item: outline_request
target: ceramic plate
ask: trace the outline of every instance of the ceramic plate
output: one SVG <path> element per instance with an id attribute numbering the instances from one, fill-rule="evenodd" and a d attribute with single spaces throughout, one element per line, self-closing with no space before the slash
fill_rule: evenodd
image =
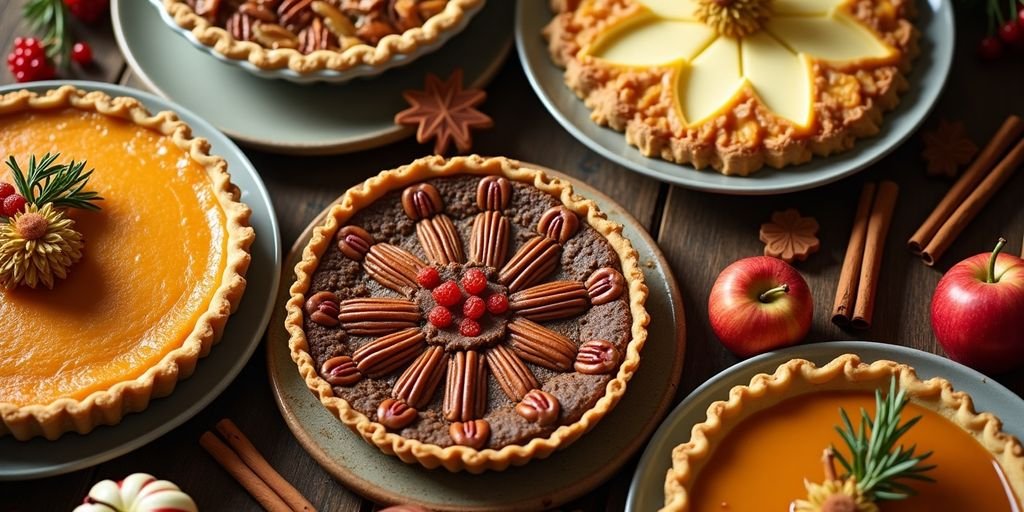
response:
<path id="1" fill-rule="evenodd" d="M 394 115 L 408 106 L 400 93 L 409 89 L 422 89 L 427 71 L 446 78 L 456 67 L 463 67 L 466 85 L 482 88 L 496 74 L 511 46 L 513 5 L 507 1 L 489 1 L 466 29 L 438 51 L 401 68 L 391 70 L 376 78 L 356 80 L 343 85 L 321 84 L 301 85 L 284 81 L 259 78 L 236 66 L 224 63 L 198 50 L 168 27 L 150 2 L 135 0 L 112 0 L 111 6 L 115 36 L 129 66 L 154 92 L 199 113 L 239 143 L 268 151 L 295 154 L 334 154 L 362 150 L 383 145 L 414 134 L 413 128 L 393 124 Z"/>
<path id="2" fill-rule="evenodd" d="M 102 426 L 85 436 L 69 432 L 54 442 L 39 438 L 20 443 L 9 436 L 0 437 L 0 480 L 17 480 L 45 477 L 74 471 L 101 463 L 139 448 L 193 417 L 223 391 L 244 366 L 259 343 L 271 312 L 280 274 L 280 240 L 273 205 L 260 177 L 240 149 L 221 133 L 191 112 L 157 97 L 134 89 L 101 82 L 39 82 L 25 88 L 42 92 L 67 83 L 85 90 L 100 90 L 112 96 L 131 96 L 140 99 L 150 111 L 173 110 L 193 128 L 193 133 L 208 139 L 212 145 L 211 152 L 226 158 L 233 181 L 242 191 L 241 200 L 252 208 L 251 224 L 257 235 L 251 249 L 252 261 L 247 274 L 247 288 L 237 311 L 229 320 L 221 340 L 205 359 L 201 359 L 192 377 L 178 383 L 172 395 L 152 401 L 146 411 L 127 415 L 117 426 Z M 24 87 L 0 86 L 0 94 Z"/>
<path id="3" fill-rule="evenodd" d="M 807 163 L 778 170 L 766 168 L 750 177 L 725 176 L 708 169 L 700 171 L 688 166 L 645 157 L 634 147 L 627 144 L 623 134 L 597 125 L 590 118 L 590 111 L 564 83 L 563 70 L 552 63 L 540 31 L 553 17 L 547 1 L 520 0 L 517 7 L 516 26 L 516 39 L 519 55 L 532 86 L 547 108 L 566 130 L 583 143 L 606 158 L 637 172 L 671 183 L 698 190 L 741 195 L 772 194 L 808 189 L 832 182 L 860 171 L 880 159 L 907 139 L 928 114 L 943 88 L 952 63 L 955 36 L 951 0 L 929 0 L 918 3 L 919 15 L 915 23 L 922 33 L 920 44 L 921 53 L 915 61 L 909 79 L 912 88 L 903 96 L 897 109 L 886 114 L 880 133 L 874 137 L 860 140 L 853 150 L 827 158 L 816 157 Z"/>
<path id="4" fill-rule="evenodd" d="M 645 442 L 675 395 L 682 368 L 685 331 L 680 293 L 666 262 L 654 242 L 634 219 L 607 197 L 588 186 L 573 181 L 577 193 L 596 201 L 608 218 L 625 226 L 624 233 L 636 247 L 650 292 L 646 307 L 653 318 L 639 368 L 618 406 L 593 429 L 568 448 L 542 460 L 535 460 L 524 466 L 478 475 L 424 469 L 384 454 L 349 429 L 320 404 L 319 400 L 309 391 L 290 357 L 283 315 L 293 272 L 286 273 L 268 335 L 268 367 L 275 397 L 284 418 L 300 443 L 327 471 L 353 491 L 379 503 L 416 503 L 433 510 L 483 511 L 528 510 L 552 507 L 580 496 L 612 476 Z M 312 230 L 308 228 L 296 243 L 285 267 L 292 269 Z M 320 223 L 323 213 L 310 227 Z"/>
<path id="5" fill-rule="evenodd" d="M 1024 399 L 981 373 L 937 355 L 905 347 L 880 343 L 853 341 L 842 341 L 798 346 L 761 355 L 738 364 L 720 373 L 699 387 L 677 406 L 660 427 L 645 450 L 631 484 L 626 510 L 647 512 L 661 508 L 664 500 L 663 490 L 666 473 L 671 468 L 671 452 L 674 447 L 689 440 L 692 426 L 705 420 L 708 406 L 714 401 L 726 399 L 732 386 L 748 384 L 753 376 L 759 373 L 773 373 L 778 366 L 793 358 L 804 358 L 821 365 L 845 353 L 858 354 L 866 363 L 884 358 L 913 366 L 921 378 L 941 377 L 950 381 L 957 390 L 966 391 L 972 396 L 976 410 L 994 413 L 1003 421 L 1004 429 L 1019 438 L 1024 438 Z"/>

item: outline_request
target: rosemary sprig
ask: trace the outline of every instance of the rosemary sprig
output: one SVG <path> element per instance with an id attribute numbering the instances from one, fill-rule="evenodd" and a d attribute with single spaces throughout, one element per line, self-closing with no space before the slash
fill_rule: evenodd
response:
<path id="1" fill-rule="evenodd" d="M 873 500 L 897 500 L 906 498 L 916 492 L 904 480 L 935 481 L 923 473 L 934 469 L 936 465 L 923 465 L 924 461 L 932 455 L 931 451 L 915 456 L 916 444 L 907 449 L 902 445 L 896 446 L 897 441 L 921 419 L 920 415 L 900 425 L 900 414 L 909 400 L 903 389 L 896 393 L 896 381 L 894 377 L 890 382 L 889 393 L 883 397 L 881 392 L 876 389 L 876 411 L 874 420 L 862 407 L 859 426 L 855 429 L 845 410 L 840 409 L 843 425 L 835 427 L 850 451 L 849 460 L 833 447 L 836 458 L 847 473 L 842 478 L 855 477 L 861 491 Z"/>
<path id="2" fill-rule="evenodd" d="M 38 161 L 35 155 L 30 155 L 27 173 L 23 172 L 14 156 L 10 156 L 6 163 L 12 172 L 14 183 L 19 192 L 27 201 L 40 207 L 47 203 L 52 203 L 54 207 L 65 208 L 79 208 L 89 210 L 99 210 L 101 207 L 91 202 L 104 199 L 96 192 L 83 190 L 94 170 L 84 172 L 86 161 L 77 162 L 73 160 L 66 164 L 56 163 L 60 153 L 53 154 L 47 153 Z"/>
<path id="3" fill-rule="evenodd" d="M 32 31 L 42 34 L 44 46 L 48 56 L 54 59 L 62 69 L 66 69 L 70 64 L 70 59 L 73 43 L 69 21 L 69 12 L 63 0 L 30 0 L 23 6 L 23 16 L 27 21 Z"/>

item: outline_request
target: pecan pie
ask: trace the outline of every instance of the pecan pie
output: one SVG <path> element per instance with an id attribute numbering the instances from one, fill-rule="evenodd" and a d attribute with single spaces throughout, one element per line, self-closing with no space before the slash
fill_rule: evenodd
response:
<path id="1" fill-rule="evenodd" d="M 344 71 L 359 65 L 377 65 L 386 63 L 399 54 L 408 54 L 458 29 L 465 16 L 482 6 L 484 0 L 162 0 L 165 8 L 179 26 L 190 31 L 200 43 L 229 59 L 246 60 L 261 69 L 287 68 L 302 73 L 324 70 Z"/>
<path id="2" fill-rule="evenodd" d="M 380 175 L 348 191 L 313 236 L 296 271 L 286 322 L 292 355 L 308 385 L 343 422 L 383 451 L 426 466 L 476 472 L 522 464 L 566 446 L 588 430 L 618 402 L 638 365 L 649 319 L 644 307 L 647 292 L 634 250 L 619 226 L 608 221 L 593 202 L 574 195 L 570 184 L 503 158 L 473 158 L 428 157 Z"/>

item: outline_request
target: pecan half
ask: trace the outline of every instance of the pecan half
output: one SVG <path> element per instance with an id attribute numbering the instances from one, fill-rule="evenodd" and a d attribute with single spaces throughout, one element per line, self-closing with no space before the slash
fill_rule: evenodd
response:
<path id="1" fill-rule="evenodd" d="M 348 356 L 339 356 L 327 360 L 322 364 L 321 371 L 321 375 L 329 384 L 339 386 L 351 386 L 361 380 L 362 375 L 352 358 Z"/>
<path id="2" fill-rule="evenodd" d="M 221 4 L 221 0 L 197 0 L 194 9 L 197 14 L 211 21 L 215 21 L 218 15 Z"/>
<path id="3" fill-rule="evenodd" d="M 418 6 L 421 19 L 426 20 L 444 10 L 448 0 L 421 0 Z"/>
<path id="4" fill-rule="evenodd" d="M 350 19 L 330 3 L 322 0 L 316 0 L 312 2 L 311 7 L 314 12 L 323 18 L 323 23 L 339 40 L 346 37 L 354 36 L 356 32 L 356 28 Z"/>
<path id="5" fill-rule="evenodd" d="M 539 282 L 556 269 L 561 252 L 561 247 L 554 239 L 538 236 L 527 241 L 512 257 L 499 272 L 499 282 L 507 286 L 510 292 L 515 292 Z"/>
<path id="6" fill-rule="evenodd" d="M 453 223 L 449 217 L 442 213 L 420 220 L 416 225 L 417 236 L 429 260 L 439 265 L 444 265 L 450 263 L 462 263 L 464 259 L 461 240 Z"/>
<path id="7" fill-rule="evenodd" d="M 277 21 L 277 14 L 269 8 L 265 3 L 253 0 L 249 0 L 238 7 L 238 12 L 267 23 L 272 23 Z"/>
<path id="8" fill-rule="evenodd" d="M 357 298 L 343 301 L 338 308 L 339 312 L 337 316 L 346 332 L 352 335 L 365 336 L 378 336 L 388 334 L 399 330 L 418 326 L 421 314 L 418 307 L 413 301 L 404 299 L 379 297 L 377 298 Z"/>
<path id="9" fill-rule="evenodd" d="M 592 305 L 601 305 L 618 299 L 622 294 L 626 286 L 625 280 L 621 273 L 614 269 L 605 267 L 598 270 L 591 274 L 586 281 L 587 292 Z"/>
<path id="10" fill-rule="evenodd" d="M 385 243 L 372 245 L 366 256 L 363 266 L 368 275 L 382 285 L 401 293 L 406 293 L 411 289 L 417 288 L 416 276 L 419 270 L 426 265 L 414 255 L 399 247 Z"/>
<path id="11" fill-rule="evenodd" d="M 309 25 L 315 15 L 310 8 L 312 0 L 283 0 L 278 6 L 277 11 L 279 18 L 279 23 L 295 33 Z"/>
<path id="12" fill-rule="evenodd" d="M 390 23 L 382 19 L 365 19 L 365 21 L 357 26 L 357 31 L 356 35 L 362 40 L 372 45 L 376 45 L 386 36 L 396 33 L 396 31 Z"/>
<path id="13" fill-rule="evenodd" d="M 296 48 L 299 44 L 299 40 L 296 35 L 286 28 L 280 25 L 269 23 L 260 23 L 253 27 L 254 39 L 262 45 L 266 47 L 274 49 L 281 48 Z"/>
<path id="14" fill-rule="evenodd" d="M 312 321 L 318 324 L 328 327 L 332 327 L 338 325 L 339 321 L 339 305 L 337 296 L 334 293 L 326 291 L 320 291 L 309 297 L 305 304 L 305 311 Z"/>
<path id="15" fill-rule="evenodd" d="M 446 362 L 448 358 L 442 346 L 432 346 L 420 355 L 403 373 L 397 381 L 392 391 L 392 396 L 405 402 L 416 408 L 425 407 L 430 401 L 444 373 Z"/>
<path id="16" fill-rule="evenodd" d="M 298 48 L 301 53 L 308 54 L 318 50 L 324 50 L 332 47 L 332 35 L 323 23 L 319 17 L 315 17 L 311 23 L 299 33 L 298 40 Z"/>
<path id="17" fill-rule="evenodd" d="M 431 217 L 443 211 L 444 204 L 439 192 L 434 186 L 426 183 L 421 183 L 407 187 L 403 192 L 401 200 L 403 208 L 408 217 L 413 220 L 419 220 Z"/>
<path id="18" fill-rule="evenodd" d="M 425 339 L 424 333 L 417 328 L 409 328 L 377 339 L 357 349 L 352 356 L 360 372 L 371 377 L 379 377 L 389 374 L 414 358 L 421 349 Z"/>
<path id="19" fill-rule="evenodd" d="M 470 421 L 483 415 L 485 411 L 487 395 L 486 364 L 484 355 L 475 351 L 456 351 L 449 359 L 443 408 L 445 418 L 451 421 Z"/>
<path id="20" fill-rule="evenodd" d="M 416 4 L 417 0 L 389 0 L 388 14 L 393 24 L 398 30 L 403 32 L 409 29 L 423 25 L 423 21 L 420 17 Z"/>
<path id="21" fill-rule="evenodd" d="M 587 290 L 582 283 L 571 281 L 555 281 L 534 286 L 513 294 L 509 298 L 510 309 L 518 313 L 523 317 L 535 321 L 541 321 L 568 318 L 584 312 L 588 308 Z"/>
<path id="22" fill-rule="evenodd" d="M 478 419 L 477 420 L 462 422 L 455 422 L 450 425 L 449 430 L 449 434 L 452 440 L 455 444 L 479 450 L 485 446 L 490 436 L 490 429 L 489 424 L 486 420 Z"/>
<path id="23" fill-rule="evenodd" d="M 517 355 L 510 349 L 504 345 L 499 344 L 488 350 L 486 360 L 489 369 L 502 389 L 509 398 L 514 401 L 522 400 L 525 395 L 532 389 L 539 387 L 537 380 L 531 372 Z"/>
<path id="24" fill-rule="evenodd" d="M 537 227 L 538 233 L 563 244 L 576 233 L 579 227 L 579 219 L 575 214 L 563 206 L 557 206 L 549 209 L 542 215 Z"/>
<path id="25" fill-rule="evenodd" d="M 357 226 L 349 225 L 341 228 L 336 237 L 338 248 L 346 257 L 355 261 L 362 261 L 375 242 L 372 236 L 365 230 Z"/>
<path id="26" fill-rule="evenodd" d="M 470 241 L 470 260 L 488 266 L 497 268 L 505 258 L 507 252 L 510 229 L 510 222 L 499 211 L 484 211 L 476 216 L 473 223 Z"/>
<path id="27" fill-rule="evenodd" d="M 572 366 L 577 350 L 575 344 L 564 336 L 534 322 L 521 318 L 514 318 L 507 326 L 512 349 L 524 360 L 552 370 L 561 371 L 568 371 Z"/>
<path id="28" fill-rule="evenodd" d="M 500 176 L 485 176 L 479 183 L 477 189 L 477 204 L 480 209 L 484 211 L 500 211 L 507 208 L 511 194 L 511 184 L 507 178 Z"/>
<path id="29" fill-rule="evenodd" d="M 240 12 L 235 12 L 226 20 L 224 26 L 225 30 L 229 32 L 234 39 L 241 41 L 250 41 L 254 40 L 254 20 L 252 17 Z"/>
<path id="30" fill-rule="evenodd" d="M 377 421 L 390 430 L 399 430 L 409 425 L 417 418 L 418 414 L 417 409 L 398 399 L 389 398 L 382 401 L 379 405 L 377 411 Z"/>
<path id="31" fill-rule="evenodd" d="M 515 409 L 520 416 L 532 423 L 536 423 L 541 426 L 547 426 L 555 423 L 558 419 L 560 412 L 560 404 L 556 397 L 549 393 L 539 389 L 533 389 L 525 395 Z"/>
<path id="32" fill-rule="evenodd" d="M 575 370 L 580 373 L 589 374 L 604 374 L 612 371 L 619 366 L 619 362 L 620 356 L 618 350 L 610 342 L 603 340 L 591 340 L 583 344 L 579 349 L 574 366 Z"/>

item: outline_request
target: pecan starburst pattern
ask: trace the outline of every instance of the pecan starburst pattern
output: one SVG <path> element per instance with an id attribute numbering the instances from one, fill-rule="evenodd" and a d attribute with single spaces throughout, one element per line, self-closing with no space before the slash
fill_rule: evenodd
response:
<path id="1" fill-rule="evenodd" d="M 427 261 L 398 246 L 376 241 L 364 228 L 347 224 L 335 235 L 339 250 L 347 258 L 359 262 L 369 278 L 402 296 L 354 298 L 342 301 L 329 291 L 314 292 L 304 306 L 309 321 L 373 339 L 348 355 L 329 358 L 320 369 L 321 376 L 333 386 L 352 386 L 364 379 L 398 375 L 389 397 L 381 401 L 375 415 L 377 422 L 396 432 L 413 424 L 439 391 L 443 393 L 441 413 L 449 423 L 450 443 L 476 449 L 487 447 L 491 429 L 486 418 L 488 379 L 493 378 L 524 420 L 545 427 L 557 425 L 562 411 L 557 397 L 544 390 L 527 363 L 558 372 L 609 374 L 616 371 L 623 355 L 608 340 L 573 340 L 540 323 L 568 319 L 623 296 L 627 286 L 620 271 L 604 266 L 581 281 L 550 280 L 560 264 L 563 245 L 580 230 L 580 219 L 563 205 L 550 208 L 541 215 L 533 235 L 510 255 L 511 227 L 506 214 L 513 188 L 508 179 L 498 176 L 482 177 L 477 187 L 476 204 L 480 211 L 473 218 L 468 247 L 465 247 L 436 187 L 424 182 L 404 188 L 401 201 L 404 212 L 415 224 L 416 235 Z"/>

